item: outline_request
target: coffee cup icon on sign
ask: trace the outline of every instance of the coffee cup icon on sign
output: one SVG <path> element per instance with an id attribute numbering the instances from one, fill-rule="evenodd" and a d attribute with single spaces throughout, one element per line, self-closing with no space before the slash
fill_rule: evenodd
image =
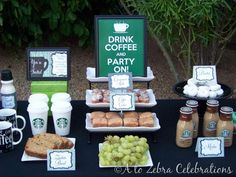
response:
<path id="1" fill-rule="evenodd" d="M 45 71 L 48 67 L 48 60 L 43 57 L 32 57 L 30 58 L 31 62 L 31 77 L 43 77 L 44 70 Z"/>
<path id="2" fill-rule="evenodd" d="M 114 27 L 115 33 L 126 33 L 126 31 L 129 27 L 129 24 L 125 23 L 114 23 Z"/>

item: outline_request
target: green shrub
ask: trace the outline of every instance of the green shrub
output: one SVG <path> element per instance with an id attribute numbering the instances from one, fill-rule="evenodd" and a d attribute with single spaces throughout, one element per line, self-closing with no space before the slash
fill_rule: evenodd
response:
<path id="1" fill-rule="evenodd" d="M 88 0 L 42 0 L 38 1 L 32 0 L 0 0 L 0 44 L 6 46 L 18 46 L 31 45 L 35 46 L 40 45 L 45 45 L 49 44 L 54 45 L 59 42 L 63 42 L 72 39 L 74 43 L 74 41 L 78 41 L 78 46 L 86 46 L 90 41 L 93 28 L 93 13 L 99 13 L 98 9 L 94 10 L 93 8 L 96 8 L 98 4 L 102 4 L 105 6 L 101 10 L 109 11 L 113 8 L 107 8 L 106 4 L 114 3 L 114 0 L 109 0 L 102 2 L 92 2 L 92 3 Z"/>
<path id="2" fill-rule="evenodd" d="M 236 1 L 230 0 L 120 0 L 127 13 L 144 15 L 148 18 L 149 30 L 161 49 L 175 77 L 176 81 L 180 80 L 178 74 L 175 64 L 179 62 L 184 72 L 185 78 L 189 78 L 191 74 L 192 65 L 205 64 L 213 64 L 217 65 L 221 59 L 225 50 L 224 50 L 227 44 L 236 32 Z"/>

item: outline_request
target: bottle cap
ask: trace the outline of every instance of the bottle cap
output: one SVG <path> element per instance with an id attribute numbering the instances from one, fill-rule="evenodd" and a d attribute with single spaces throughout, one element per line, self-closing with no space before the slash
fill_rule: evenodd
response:
<path id="1" fill-rule="evenodd" d="M 13 80 L 12 73 L 10 70 L 6 69 L 4 70 L 2 70 L 1 73 L 1 80 L 4 81 L 8 81 Z"/>
<path id="2" fill-rule="evenodd" d="M 220 108 L 220 112 L 224 114 L 232 114 L 233 110 L 233 108 L 226 106 L 224 106 Z"/>
<path id="3" fill-rule="evenodd" d="M 219 101 L 215 100 L 207 100 L 207 103 L 205 103 L 209 106 L 215 107 L 219 106 Z"/>
<path id="4" fill-rule="evenodd" d="M 194 107 L 198 107 L 198 102 L 194 100 L 187 100 L 186 102 L 186 106 L 196 108 Z"/>
<path id="5" fill-rule="evenodd" d="M 187 114 L 192 114 L 192 108 L 188 107 L 181 107 L 180 109 L 180 113 Z"/>

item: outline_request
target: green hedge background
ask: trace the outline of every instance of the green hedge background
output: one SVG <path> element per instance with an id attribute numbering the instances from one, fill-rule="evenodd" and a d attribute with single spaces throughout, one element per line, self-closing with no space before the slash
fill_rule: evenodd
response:
<path id="1" fill-rule="evenodd" d="M 63 41 L 75 42 L 81 47 L 86 46 L 91 42 L 93 34 L 94 15 L 99 14 L 119 14 L 118 2 L 114 0 L 93 1 L 87 0 L 42 0 L 38 1 L 34 0 L 0 0 L 0 45 L 9 47 L 10 46 L 22 47 L 27 46 L 54 45 Z"/>

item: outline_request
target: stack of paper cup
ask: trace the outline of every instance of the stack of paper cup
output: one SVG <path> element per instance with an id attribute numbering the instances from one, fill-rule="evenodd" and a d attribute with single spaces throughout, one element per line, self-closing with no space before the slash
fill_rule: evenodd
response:
<path id="1" fill-rule="evenodd" d="M 52 95 L 51 102 L 53 103 L 60 102 L 64 101 L 62 102 L 66 101 L 64 102 L 70 102 L 71 100 L 71 98 L 69 94 L 65 92 L 58 92 L 60 93 L 56 93 Z"/>
<path id="2" fill-rule="evenodd" d="M 59 101 L 57 102 L 53 102 L 51 109 L 53 117 L 54 125 L 55 130 L 56 134 L 63 136 L 65 136 L 69 134 L 70 133 L 71 115 L 72 107 L 70 103 L 71 102 L 63 101 Z"/>
<path id="3" fill-rule="evenodd" d="M 47 95 L 43 93 L 38 93 L 30 95 L 30 96 L 28 100 L 29 103 L 41 101 L 46 103 L 47 105 L 49 100 L 49 99 Z"/>
<path id="4" fill-rule="evenodd" d="M 27 110 L 29 114 L 30 122 L 33 136 L 34 135 L 42 133 L 45 133 L 47 130 L 48 112 L 49 108 L 47 104 L 46 103 L 42 101 L 37 101 L 39 102 L 34 101 L 29 104 Z"/>

